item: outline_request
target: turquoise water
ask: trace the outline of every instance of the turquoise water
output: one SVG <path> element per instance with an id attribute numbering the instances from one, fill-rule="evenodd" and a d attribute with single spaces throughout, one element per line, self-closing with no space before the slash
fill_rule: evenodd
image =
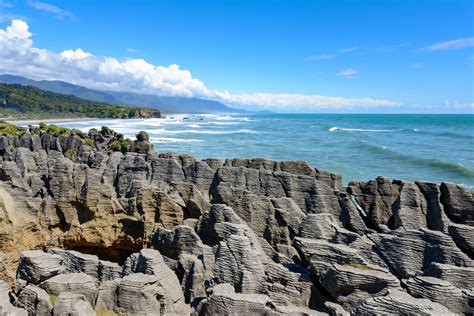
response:
<path id="1" fill-rule="evenodd" d="M 200 159 L 210 157 L 220 158 L 239 157 L 263 157 L 280 160 L 296 159 L 309 161 L 315 167 L 343 175 L 344 181 L 373 179 L 381 174 L 395 179 L 414 180 L 424 180 L 438 182 L 444 181 L 462 184 L 474 189 L 474 115 L 295 115 L 281 114 L 259 115 L 194 115 L 178 114 L 169 116 L 165 119 L 131 120 L 97 120 L 74 122 L 63 122 L 59 125 L 87 130 L 92 127 L 108 126 L 130 137 L 140 130 L 147 130 L 158 152 L 170 151 L 191 154 Z"/>

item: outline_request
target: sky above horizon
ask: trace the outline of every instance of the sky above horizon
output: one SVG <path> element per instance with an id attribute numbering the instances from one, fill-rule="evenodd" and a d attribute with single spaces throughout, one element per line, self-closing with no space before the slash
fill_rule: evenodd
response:
<path id="1" fill-rule="evenodd" d="M 321 1 L 284 0 L 250 1 L 185 0 L 175 1 L 46 1 L 0 0 L 0 72 L 24 76 L 34 79 L 61 80 L 93 88 L 212 99 L 243 109 L 262 109 L 280 112 L 418 113 L 474 113 L 474 29 L 474 1 L 447 0 Z"/>

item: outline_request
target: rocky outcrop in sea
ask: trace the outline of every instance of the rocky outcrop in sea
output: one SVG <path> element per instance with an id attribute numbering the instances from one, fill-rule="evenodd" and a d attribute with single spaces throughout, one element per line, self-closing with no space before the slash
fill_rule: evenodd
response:
<path id="1" fill-rule="evenodd" d="M 474 312 L 474 200 L 471 192 L 456 184 L 396 181 L 382 177 L 366 182 L 352 182 L 344 187 L 340 176 L 314 168 L 302 161 L 275 161 L 264 159 L 197 160 L 187 155 L 154 152 L 145 133 L 125 148 L 111 149 L 111 135 L 95 134 L 93 144 L 73 134 L 67 136 L 44 133 L 34 135 L 26 133 L 20 136 L 0 136 L 0 280 L 0 315 L 108 315 L 119 314 L 148 315 L 280 315 L 470 314 Z"/>

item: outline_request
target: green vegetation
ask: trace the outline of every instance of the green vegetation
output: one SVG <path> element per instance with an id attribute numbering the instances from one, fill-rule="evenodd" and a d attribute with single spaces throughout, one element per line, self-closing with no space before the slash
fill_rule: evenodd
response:
<path id="1" fill-rule="evenodd" d="M 363 270 L 373 270 L 373 269 L 364 264 L 358 263 L 350 263 L 349 265 L 355 268 Z"/>
<path id="2" fill-rule="evenodd" d="M 57 299 L 58 295 L 56 294 L 50 294 L 49 297 L 50 297 L 50 301 L 52 304 L 53 305 L 54 305 Z"/>
<path id="3" fill-rule="evenodd" d="M 128 148 L 129 150 L 131 144 L 130 143 L 130 139 L 127 138 L 127 139 L 122 140 L 120 143 L 122 151 L 128 151 Z"/>
<path id="4" fill-rule="evenodd" d="M 19 137 L 25 134 L 41 136 L 45 134 L 51 135 L 55 137 L 73 137 L 83 142 L 83 144 L 88 146 L 93 150 L 100 148 L 105 148 L 109 153 L 114 152 L 128 152 L 132 146 L 133 141 L 129 138 L 125 138 L 123 134 L 117 133 L 108 127 L 104 126 L 99 130 L 91 128 L 87 134 L 80 130 L 62 127 L 52 124 L 49 125 L 41 122 L 36 126 L 31 125 L 27 128 L 20 127 L 0 120 L 0 136 L 15 135 Z M 64 156 L 73 159 L 77 157 L 78 153 L 74 149 L 69 149 L 64 152 Z M 15 153 L 15 146 L 10 143 L 5 150 L 11 153 Z"/>
<path id="5" fill-rule="evenodd" d="M 7 123 L 3 121 L 0 121 L 0 135 L 13 135 L 22 134 L 24 131 L 25 130 L 18 127 L 15 125 Z"/>
<path id="6" fill-rule="evenodd" d="M 46 124 L 42 122 L 40 122 L 38 128 L 34 131 L 37 133 L 41 131 L 58 136 L 68 136 L 72 134 L 80 136 L 81 138 L 85 137 L 84 133 L 81 131 L 77 129 L 66 128 L 64 127 L 59 127 L 53 124 L 49 125 Z"/>
<path id="7" fill-rule="evenodd" d="M 86 138 L 84 141 L 84 143 L 88 146 L 92 148 L 96 147 L 95 146 L 93 139 L 89 138 Z"/>
<path id="8" fill-rule="evenodd" d="M 123 106 L 86 100 L 73 96 L 60 94 L 42 90 L 31 86 L 25 86 L 14 84 L 0 84 L 0 116 L 7 117 L 20 117 L 24 118 L 33 117 L 88 117 L 113 118 L 160 117 L 160 111 L 155 109 L 151 109 Z"/>
<path id="9" fill-rule="evenodd" d="M 117 140 L 112 141 L 107 147 L 107 150 L 110 152 L 117 151 L 121 151 L 121 146 L 119 141 Z"/>
<path id="10" fill-rule="evenodd" d="M 118 139 L 116 139 L 110 143 L 107 147 L 107 149 L 109 152 L 118 151 L 127 152 L 130 147 L 130 139 L 121 139 L 119 136 Z"/>
<path id="11" fill-rule="evenodd" d="M 104 136 L 113 134 L 114 132 L 113 130 L 106 126 L 102 126 L 100 132 L 100 134 L 104 135 Z"/>
<path id="12" fill-rule="evenodd" d="M 77 155 L 76 151 L 72 149 L 68 149 L 64 154 L 64 156 L 69 158 L 72 159 L 76 157 Z"/>

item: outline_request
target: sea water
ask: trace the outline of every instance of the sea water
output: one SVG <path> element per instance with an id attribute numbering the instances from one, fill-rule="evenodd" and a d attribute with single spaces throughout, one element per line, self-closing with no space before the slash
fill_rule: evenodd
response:
<path id="1" fill-rule="evenodd" d="M 342 175 L 344 182 L 374 179 L 380 175 L 387 176 L 391 178 L 411 181 L 418 180 L 437 182 L 451 182 L 466 185 L 469 189 L 474 190 L 474 115 L 381 115 L 271 114 L 260 115 L 248 114 L 168 114 L 164 119 L 103 120 L 92 120 L 72 121 L 55 123 L 62 126 L 76 128 L 86 131 L 106 125 L 132 139 L 139 130 L 147 131 L 158 152 L 176 152 L 194 155 L 198 159 L 208 158 L 261 157 L 279 160 L 306 160 L 314 167 Z"/>

